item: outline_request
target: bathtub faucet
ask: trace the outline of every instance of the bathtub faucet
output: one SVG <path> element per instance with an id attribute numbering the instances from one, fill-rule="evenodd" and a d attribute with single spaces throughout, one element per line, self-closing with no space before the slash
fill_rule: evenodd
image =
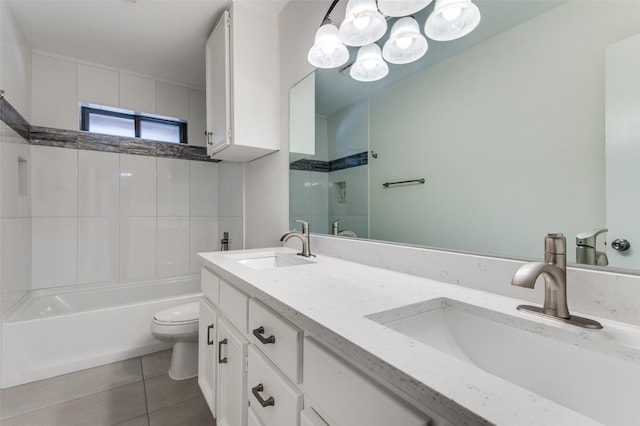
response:
<path id="1" fill-rule="evenodd" d="M 285 234 L 281 237 L 280 242 L 287 242 L 290 238 L 295 237 L 301 240 L 302 244 L 302 252 L 297 254 L 305 257 L 309 257 L 313 256 L 310 250 L 310 242 L 309 223 L 305 221 L 301 220 L 295 220 L 296 223 L 300 223 L 302 226 L 302 232 L 293 231 Z"/>

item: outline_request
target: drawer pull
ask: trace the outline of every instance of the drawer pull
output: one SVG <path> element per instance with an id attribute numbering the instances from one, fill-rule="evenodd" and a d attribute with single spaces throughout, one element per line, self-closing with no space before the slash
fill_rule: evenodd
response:
<path id="1" fill-rule="evenodd" d="M 264 390 L 262 384 L 258 384 L 258 385 L 252 388 L 252 393 L 257 400 L 258 400 L 262 407 L 272 406 L 276 405 L 273 397 L 269 397 L 269 398 L 265 400 L 260 396 L 259 392 L 261 392 Z"/>
<path id="2" fill-rule="evenodd" d="M 211 337 L 211 332 L 215 326 L 212 324 L 207 327 L 207 345 L 213 345 L 214 343 L 212 338 Z"/>
<path id="3" fill-rule="evenodd" d="M 275 336 L 270 336 L 266 338 L 261 335 L 265 332 L 264 327 L 261 326 L 256 329 L 253 330 L 253 335 L 257 338 L 259 339 L 262 344 L 274 344 L 275 342 Z"/>
<path id="4" fill-rule="evenodd" d="M 228 343 L 226 338 L 218 342 L 218 361 L 220 364 L 227 363 L 227 357 L 223 358 L 221 358 L 222 351 L 222 347 L 223 343 L 225 345 Z"/>

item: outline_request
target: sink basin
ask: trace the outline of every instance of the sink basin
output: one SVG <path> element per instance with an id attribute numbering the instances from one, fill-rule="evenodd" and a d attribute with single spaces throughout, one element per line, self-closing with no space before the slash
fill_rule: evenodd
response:
<path id="1" fill-rule="evenodd" d="M 613 351 L 609 353 L 578 346 L 578 342 L 586 340 L 583 333 L 595 334 L 607 332 L 602 330 L 570 330 L 549 326 L 542 322 L 528 321 L 521 318 L 447 298 L 438 298 L 367 316 L 368 318 L 400 333 L 501 378 L 600 422 L 607 424 L 624 425 L 638 424 L 640 417 L 640 362 L 638 357 Z"/>
<path id="2" fill-rule="evenodd" d="M 254 269 L 260 270 L 293 266 L 298 265 L 304 265 L 314 263 L 304 257 L 289 253 L 265 252 L 260 252 L 258 253 L 246 253 L 238 255 L 226 256 L 239 263 Z"/>

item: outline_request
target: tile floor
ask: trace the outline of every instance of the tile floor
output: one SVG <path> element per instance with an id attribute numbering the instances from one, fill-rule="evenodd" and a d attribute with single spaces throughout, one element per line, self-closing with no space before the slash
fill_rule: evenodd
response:
<path id="1" fill-rule="evenodd" d="M 171 354 L 169 350 L 60 376 L 7 389 L 0 391 L 0 426 L 63 426 L 74 425 L 168 426 L 215 426 L 215 422 L 197 384 L 197 378 L 175 381 L 167 375 Z"/>

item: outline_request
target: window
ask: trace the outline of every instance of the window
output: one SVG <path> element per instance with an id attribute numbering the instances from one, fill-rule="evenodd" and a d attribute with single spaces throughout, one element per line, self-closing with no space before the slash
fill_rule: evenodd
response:
<path id="1" fill-rule="evenodd" d="M 127 111 L 88 106 L 81 106 L 81 130 L 91 132 L 118 136 L 135 137 L 160 141 L 165 142 L 182 143 L 187 144 L 187 123 L 176 119 L 161 118 Z"/>

